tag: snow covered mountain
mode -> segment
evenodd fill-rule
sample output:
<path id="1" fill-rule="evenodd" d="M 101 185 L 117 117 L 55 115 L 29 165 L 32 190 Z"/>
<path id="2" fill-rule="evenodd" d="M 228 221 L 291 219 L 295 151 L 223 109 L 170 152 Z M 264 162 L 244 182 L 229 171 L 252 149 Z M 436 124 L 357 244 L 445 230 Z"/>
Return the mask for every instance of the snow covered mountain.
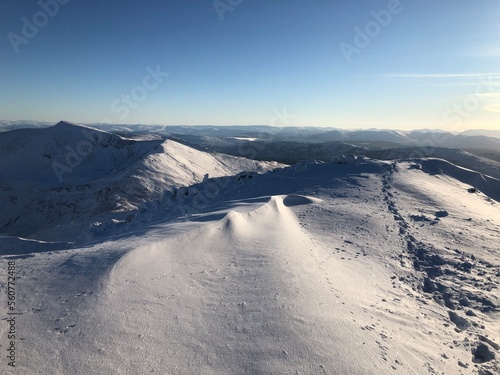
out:
<path id="1" fill-rule="evenodd" d="M 56 126 L 42 129 L 22 129 L 0 133 L 0 208 L 4 214 L 0 220 L 0 233 L 44 240 L 52 239 L 51 229 L 57 226 L 64 226 L 68 241 L 88 225 L 90 218 L 104 218 L 110 214 L 121 220 L 125 219 L 143 203 L 155 199 L 164 194 L 169 194 L 179 187 L 191 185 L 208 177 L 217 177 L 235 174 L 242 171 L 265 172 L 281 165 L 277 163 L 261 162 L 216 153 L 204 152 L 172 140 L 143 140 L 129 139 L 95 129 L 60 121 Z"/>
<path id="2" fill-rule="evenodd" d="M 69 221 L 66 212 L 85 212 L 87 216 L 62 226 L 60 216 L 48 227 L 24 239 L 16 235 L 0 238 L 0 306 L 7 306 L 6 284 L 9 261 L 16 264 L 16 368 L 7 367 L 1 357 L 4 374 L 255 374 L 500 374 L 500 251 L 500 180 L 434 157 L 387 161 L 352 157 L 344 164 L 306 160 L 288 167 L 203 152 L 170 140 L 132 140 L 103 133 L 94 151 L 60 181 L 50 174 L 50 160 L 66 161 L 53 145 L 57 142 L 52 134 L 35 153 L 28 141 L 20 165 L 34 172 L 32 177 L 3 164 L 16 181 L 2 180 L 2 195 L 6 186 L 43 191 L 49 198 L 38 196 L 29 207 L 39 207 L 37 198 L 53 205 L 40 211 L 25 208 L 11 228 L 28 228 L 31 217 L 34 228 L 55 210 Z M 115 194 L 135 208 L 100 207 Z M 102 201 L 98 192 L 121 181 Z M 29 150 L 38 156 L 49 151 L 53 159 L 29 157 Z M 63 123 L 61 128 L 81 132 L 83 128 Z M 100 168 L 87 183 L 83 171 L 91 171 Z M 10 326 L 1 324 L 0 337 L 6 337 Z M 76 243 L 69 243 L 68 231 L 79 235 Z M 68 135 L 73 149 L 77 150 L 79 141 Z M 15 206 L 2 206 L 3 213 Z M 46 241 L 36 239 L 42 232 Z M 125 190 L 131 184 L 137 190 Z M 14 227 L 22 220 L 25 226 Z"/>

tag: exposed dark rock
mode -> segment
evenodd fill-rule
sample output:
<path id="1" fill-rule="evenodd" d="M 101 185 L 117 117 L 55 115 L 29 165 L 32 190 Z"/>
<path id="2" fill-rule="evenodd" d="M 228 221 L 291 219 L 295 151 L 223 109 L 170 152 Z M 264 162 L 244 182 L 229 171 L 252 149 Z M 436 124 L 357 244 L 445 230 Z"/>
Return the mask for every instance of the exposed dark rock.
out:
<path id="1" fill-rule="evenodd" d="M 449 311 L 449 317 L 452 322 L 461 330 L 464 330 L 468 328 L 469 327 L 469 323 L 465 318 L 461 317 L 456 313 L 452 311 Z"/>
<path id="2" fill-rule="evenodd" d="M 494 359 L 495 359 L 495 355 L 486 344 L 480 343 L 477 347 L 477 348 L 472 350 L 472 354 L 474 355 L 473 361 L 476 363 L 482 363 L 490 361 Z"/>
<path id="3" fill-rule="evenodd" d="M 436 212 L 435 215 L 438 218 L 446 217 L 450 215 L 449 214 L 447 211 L 443 210 L 440 211 Z"/>
<path id="4" fill-rule="evenodd" d="M 423 291 L 426 293 L 431 293 L 435 291 L 436 289 L 436 287 L 434 283 L 427 277 L 424 280 L 423 287 Z"/>
<path id="5" fill-rule="evenodd" d="M 496 350 L 500 350 L 500 345 L 496 343 L 488 338 L 482 335 L 479 335 L 478 338 L 482 341 L 487 343 L 491 346 Z"/>
<path id="6" fill-rule="evenodd" d="M 468 298 L 466 297 L 464 297 L 459 300 L 459 304 L 462 306 L 470 306 L 470 302 Z"/>

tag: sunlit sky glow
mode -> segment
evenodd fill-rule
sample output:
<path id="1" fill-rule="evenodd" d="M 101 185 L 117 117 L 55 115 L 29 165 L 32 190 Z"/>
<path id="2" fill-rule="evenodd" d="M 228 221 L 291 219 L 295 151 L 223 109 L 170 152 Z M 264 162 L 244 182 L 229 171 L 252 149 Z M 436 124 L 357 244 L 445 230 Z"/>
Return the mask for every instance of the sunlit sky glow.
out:
<path id="1" fill-rule="evenodd" d="M 276 125 L 409 129 L 426 128 L 458 131 L 475 128 L 500 130 L 500 5 L 497 0 L 382 0 L 337 1 L 259 0 L 204 0 L 96 1 L 58 0 L 24 1 L 7 0 L 0 3 L 0 24 L 2 40 L 0 44 L 0 119 L 58 121 L 62 119 L 81 123 L 202 124 L 271 124 L 276 110 L 285 111 L 294 116 L 289 123 Z"/>

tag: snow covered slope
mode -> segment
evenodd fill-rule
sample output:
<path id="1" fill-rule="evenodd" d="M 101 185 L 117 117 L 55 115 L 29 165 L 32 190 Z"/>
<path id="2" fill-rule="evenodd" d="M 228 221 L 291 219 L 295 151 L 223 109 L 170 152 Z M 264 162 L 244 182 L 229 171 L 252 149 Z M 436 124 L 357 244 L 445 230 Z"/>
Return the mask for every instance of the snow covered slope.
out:
<path id="1" fill-rule="evenodd" d="M 48 252 L 44 243 L 42 252 L 2 257 L 0 280 L 6 280 L 6 261 L 15 261 L 18 274 L 17 369 L 10 369 L 1 357 L 2 373 L 11 374 L 317 374 L 497 374 L 500 370 L 500 297 L 498 292 L 500 272 L 500 204 L 483 192 L 500 190 L 500 180 L 486 179 L 489 189 L 472 190 L 476 175 L 439 160 L 419 160 L 398 163 L 366 160 L 345 164 L 307 162 L 268 174 L 246 174 L 209 179 L 172 196 L 150 203 L 127 223 L 116 225 L 112 236 L 86 247 Z M 0 306 L 6 306 L 6 293 L 1 293 Z M 7 325 L 0 326 L 0 336 L 5 338 Z"/>
<path id="2" fill-rule="evenodd" d="M 280 166 L 276 163 L 260 162 L 221 154 L 204 152 L 171 140 L 134 140 L 82 126 L 65 122 L 61 122 L 52 127 L 43 129 L 23 129 L 0 133 L 0 210 L 4 213 L 0 219 L 0 234 L 27 237 L 50 241 L 54 239 L 52 228 L 59 226 L 58 233 L 66 232 L 65 240 L 71 240 L 89 224 L 90 218 L 106 220 L 108 214 L 122 213 L 116 217 L 123 221 L 143 203 L 154 199 L 181 186 L 188 186 L 203 180 L 207 174 L 211 177 L 233 175 L 242 171 L 264 172 Z"/>
<path id="3" fill-rule="evenodd" d="M 371 150 L 366 153 L 370 158 L 388 160 L 403 159 L 418 158 L 436 158 L 443 159 L 456 165 L 469 169 L 500 179 L 500 162 L 474 155 L 462 150 L 442 148 L 431 148 L 398 148 L 379 150 Z"/>

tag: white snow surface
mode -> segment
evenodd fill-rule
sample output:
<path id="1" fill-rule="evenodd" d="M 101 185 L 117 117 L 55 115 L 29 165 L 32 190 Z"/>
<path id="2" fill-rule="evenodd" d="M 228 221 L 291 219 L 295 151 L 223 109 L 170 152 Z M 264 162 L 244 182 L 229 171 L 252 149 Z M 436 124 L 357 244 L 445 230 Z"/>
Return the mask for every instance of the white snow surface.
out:
<path id="1" fill-rule="evenodd" d="M 473 193 L 468 191 L 476 182 L 477 175 L 440 160 L 385 162 L 363 159 L 350 164 L 307 163 L 261 174 L 249 173 L 211 178 L 142 206 L 138 213 L 127 220 L 109 219 L 86 231 L 82 244 L 64 249 L 65 228 L 53 229 L 53 249 L 49 242 L 16 237 L 0 238 L 3 256 L 0 261 L 1 307 L 7 306 L 6 286 L 8 261 L 16 261 L 17 283 L 16 369 L 6 365 L 7 324 L 0 325 L 1 374 L 466 374 L 499 374 L 500 317 L 499 313 L 500 239 L 500 207 L 498 201 L 485 193 L 500 192 L 500 181 L 485 177 Z M 177 148 L 172 155 L 181 164 L 191 160 Z M 487 346 L 486 357 L 475 351 L 481 345 Z M 181 147 L 167 142 L 164 149 Z M 97 228 L 109 228 L 97 236 Z"/>

